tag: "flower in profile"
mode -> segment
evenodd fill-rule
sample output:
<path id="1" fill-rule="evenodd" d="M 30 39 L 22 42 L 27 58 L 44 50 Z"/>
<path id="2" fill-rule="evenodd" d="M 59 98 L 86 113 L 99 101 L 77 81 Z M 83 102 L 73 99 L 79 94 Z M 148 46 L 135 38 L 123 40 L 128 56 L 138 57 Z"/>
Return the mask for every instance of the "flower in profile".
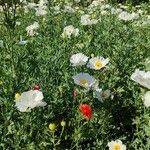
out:
<path id="1" fill-rule="evenodd" d="M 124 144 L 123 145 L 121 140 L 118 140 L 114 141 L 108 142 L 108 145 L 107 145 L 109 148 L 109 150 L 126 150 L 126 146 Z"/>
<path id="2" fill-rule="evenodd" d="M 147 91 L 144 96 L 144 104 L 146 107 L 150 107 L 150 91 Z"/>
<path id="3" fill-rule="evenodd" d="M 74 66 L 80 66 L 85 65 L 88 60 L 88 57 L 85 55 L 81 53 L 77 53 L 77 54 L 72 55 L 70 59 L 70 61 L 73 67 Z"/>
<path id="4" fill-rule="evenodd" d="M 90 120 L 92 116 L 92 109 L 90 105 L 86 104 L 80 104 L 79 109 L 81 112 L 83 116 L 86 120 Z"/>
<path id="5" fill-rule="evenodd" d="M 88 67 L 92 69 L 99 70 L 107 65 L 109 61 L 109 60 L 107 57 L 106 59 L 102 57 L 94 57 L 90 59 L 87 65 L 87 67 Z"/>
<path id="6" fill-rule="evenodd" d="M 23 40 L 22 37 L 23 36 L 20 36 L 20 40 L 18 44 L 20 45 L 24 45 L 27 44 L 28 41 L 27 40 Z"/>
<path id="7" fill-rule="evenodd" d="M 64 38 L 69 37 L 67 38 L 71 38 L 71 35 L 74 35 L 75 37 L 79 35 L 79 29 L 78 28 L 74 28 L 74 26 L 72 25 L 68 25 L 70 26 L 66 26 L 63 30 L 62 37 Z"/>
<path id="8" fill-rule="evenodd" d="M 134 73 L 131 75 L 131 79 L 134 81 L 147 88 L 150 89 L 150 71 L 146 72 L 145 71 L 141 71 L 138 69 L 136 69 Z"/>
<path id="9" fill-rule="evenodd" d="M 51 123 L 49 124 L 49 128 L 51 131 L 55 131 L 56 129 L 56 124 L 55 123 Z"/>
<path id="10" fill-rule="evenodd" d="M 109 91 L 108 89 L 103 91 L 102 89 L 96 89 L 95 92 L 95 97 L 102 102 L 106 99 L 110 97 L 111 93 L 110 89 Z"/>
<path id="11" fill-rule="evenodd" d="M 129 13 L 125 11 L 123 11 L 119 14 L 118 18 L 121 20 L 128 21 L 134 20 L 132 19 L 136 19 L 140 16 L 139 15 L 138 13 L 134 13 L 133 11 L 133 13 Z"/>
<path id="12" fill-rule="evenodd" d="M 29 90 L 31 91 L 23 92 L 19 98 L 15 100 L 16 104 L 15 104 L 19 111 L 22 112 L 26 112 L 30 110 L 28 109 L 33 109 L 33 108 L 41 106 L 45 106 L 46 104 L 46 102 L 42 101 L 44 97 L 43 98 L 43 93 L 41 91 L 37 90 Z"/>
<path id="13" fill-rule="evenodd" d="M 92 87 L 96 81 L 96 79 L 88 74 L 89 73 L 80 73 L 72 77 L 73 78 L 75 83 L 78 85 L 79 85 L 88 89 Z"/>
<path id="14" fill-rule="evenodd" d="M 26 26 L 27 35 L 31 36 L 35 36 L 33 35 L 38 34 L 35 30 L 36 30 L 40 27 L 39 26 L 38 22 L 34 22 L 33 24 L 27 27 Z"/>
<path id="15" fill-rule="evenodd" d="M 81 25 L 90 25 L 95 24 L 99 21 L 95 19 L 91 19 L 91 16 L 87 14 L 83 15 L 81 17 Z"/>

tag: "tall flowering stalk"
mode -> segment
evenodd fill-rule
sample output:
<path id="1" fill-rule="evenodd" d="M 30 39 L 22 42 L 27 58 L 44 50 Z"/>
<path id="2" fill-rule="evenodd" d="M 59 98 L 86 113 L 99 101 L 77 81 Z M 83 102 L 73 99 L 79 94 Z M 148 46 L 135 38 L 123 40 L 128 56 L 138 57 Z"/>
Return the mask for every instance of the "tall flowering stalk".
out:
<path id="1" fill-rule="evenodd" d="M 12 86 L 12 90 L 14 90 L 14 79 L 16 75 L 15 70 L 15 50 L 14 45 L 15 29 L 16 25 L 17 15 L 16 16 L 17 9 L 21 4 L 24 1 L 14 0 L 2 0 L 0 1 L 0 5 L 2 8 L 2 16 L 3 14 L 2 20 L 2 24 L 6 29 L 8 32 L 7 46 L 5 46 L 6 51 L 10 56 L 10 62 L 11 70 L 12 80 L 10 82 Z"/>

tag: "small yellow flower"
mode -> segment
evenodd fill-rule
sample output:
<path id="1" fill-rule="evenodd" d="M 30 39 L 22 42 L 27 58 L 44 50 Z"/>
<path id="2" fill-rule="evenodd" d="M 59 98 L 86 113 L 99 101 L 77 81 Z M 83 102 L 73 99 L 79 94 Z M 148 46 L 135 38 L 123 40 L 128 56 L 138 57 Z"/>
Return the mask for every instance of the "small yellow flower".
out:
<path id="1" fill-rule="evenodd" d="M 63 119 L 61 122 L 61 126 L 64 127 L 66 126 L 66 123 Z"/>
<path id="2" fill-rule="evenodd" d="M 56 127 L 56 124 L 55 123 L 51 123 L 49 124 L 49 128 L 51 131 L 55 131 Z"/>
<path id="3" fill-rule="evenodd" d="M 19 99 L 21 95 L 19 93 L 15 93 L 15 100 L 19 100 Z"/>

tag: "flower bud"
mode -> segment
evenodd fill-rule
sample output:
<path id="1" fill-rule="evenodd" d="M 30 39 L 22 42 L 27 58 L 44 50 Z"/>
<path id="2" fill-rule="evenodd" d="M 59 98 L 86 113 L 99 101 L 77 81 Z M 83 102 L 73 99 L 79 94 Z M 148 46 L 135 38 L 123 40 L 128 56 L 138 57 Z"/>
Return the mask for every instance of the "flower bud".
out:
<path id="1" fill-rule="evenodd" d="M 56 124 L 55 123 L 51 123 L 49 124 L 49 128 L 51 131 L 55 131 L 56 127 Z"/>
<path id="2" fill-rule="evenodd" d="M 15 100 L 19 100 L 19 99 L 21 95 L 19 93 L 15 93 Z"/>
<path id="3" fill-rule="evenodd" d="M 66 126 L 66 123 L 63 119 L 61 122 L 61 126 L 64 127 Z"/>
<path id="4" fill-rule="evenodd" d="M 38 84 L 34 85 L 33 90 L 40 90 L 40 86 L 41 85 Z"/>

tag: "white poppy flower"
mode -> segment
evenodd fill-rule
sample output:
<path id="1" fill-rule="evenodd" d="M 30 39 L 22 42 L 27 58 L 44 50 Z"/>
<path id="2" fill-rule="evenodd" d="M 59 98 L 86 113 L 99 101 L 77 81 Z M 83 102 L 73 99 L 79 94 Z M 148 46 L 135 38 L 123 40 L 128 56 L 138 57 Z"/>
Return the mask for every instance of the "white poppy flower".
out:
<path id="1" fill-rule="evenodd" d="M 43 16 L 47 14 L 47 10 L 46 12 L 47 6 L 42 5 L 38 5 L 40 6 L 34 10 L 36 10 L 36 14 L 34 15 L 39 16 Z"/>
<path id="2" fill-rule="evenodd" d="M 15 104 L 19 111 L 24 112 L 26 112 L 30 109 L 41 106 L 45 106 L 46 104 L 47 103 L 41 100 L 45 97 L 43 97 L 43 93 L 41 91 L 37 90 L 29 90 L 31 91 L 23 92 L 19 98 L 15 100 L 16 104 Z"/>
<path id="3" fill-rule="evenodd" d="M 62 37 L 64 38 L 66 37 L 70 38 L 72 36 L 70 35 L 78 36 L 79 34 L 79 29 L 78 28 L 74 28 L 73 25 L 68 25 L 70 26 L 66 26 L 63 30 Z"/>
<path id="4" fill-rule="evenodd" d="M 136 19 L 140 16 L 139 15 L 138 13 L 134 13 L 133 11 L 133 13 L 129 13 L 125 11 L 123 11 L 119 14 L 118 18 L 121 20 L 128 21 L 134 20 L 132 19 Z"/>
<path id="5" fill-rule="evenodd" d="M 147 91 L 144 96 L 144 104 L 146 107 L 150 107 L 150 91 Z"/>
<path id="6" fill-rule="evenodd" d="M 27 27 L 26 26 L 27 35 L 32 36 L 33 36 L 38 33 L 34 31 L 39 28 L 39 26 L 38 22 L 34 22 L 33 24 Z"/>
<path id="7" fill-rule="evenodd" d="M 74 13 L 76 11 L 70 6 L 63 6 L 65 7 L 63 11 L 66 12 L 70 13 Z"/>
<path id="8" fill-rule="evenodd" d="M 126 150 L 126 146 L 124 144 L 123 145 L 121 140 L 118 140 L 114 141 L 108 142 L 108 145 L 107 145 L 109 148 L 109 150 Z"/>
<path id="9" fill-rule="evenodd" d="M 77 54 L 72 55 L 70 59 L 70 61 L 73 67 L 74 66 L 78 66 L 85 65 L 88 60 L 88 57 L 85 55 L 81 53 L 77 53 Z"/>
<path id="10" fill-rule="evenodd" d="M 94 57 L 90 59 L 87 65 L 87 67 L 91 68 L 92 69 L 99 70 L 104 67 L 108 64 L 109 60 L 108 58 L 106 59 L 102 57 Z"/>
<path id="11" fill-rule="evenodd" d="M 84 25 L 90 25 L 95 24 L 99 21 L 95 19 L 91 19 L 90 15 L 86 14 L 84 15 L 82 15 L 81 18 L 81 24 Z"/>
<path id="12" fill-rule="evenodd" d="M 134 73 L 131 75 L 131 79 L 143 86 L 149 89 L 150 89 L 150 71 L 146 72 L 145 71 L 141 71 L 138 69 L 136 69 Z"/>
<path id="13" fill-rule="evenodd" d="M 95 92 L 95 97 L 102 102 L 104 102 L 102 101 L 110 97 L 111 93 L 110 89 L 109 91 L 108 89 L 103 91 L 102 89 L 96 89 Z"/>
<path id="14" fill-rule="evenodd" d="M 75 84 L 79 85 L 88 89 L 90 88 L 95 84 L 96 80 L 96 79 L 91 76 L 87 73 L 80 73 L 72 77 L 74 80 Z"/>

